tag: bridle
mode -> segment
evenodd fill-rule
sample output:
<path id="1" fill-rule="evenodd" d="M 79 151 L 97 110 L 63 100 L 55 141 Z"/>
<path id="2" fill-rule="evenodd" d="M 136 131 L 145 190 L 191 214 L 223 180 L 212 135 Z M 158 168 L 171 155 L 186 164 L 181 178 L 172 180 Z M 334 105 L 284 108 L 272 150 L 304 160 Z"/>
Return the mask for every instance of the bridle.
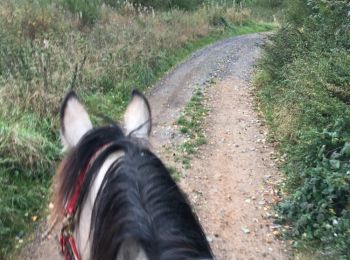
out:
<path id="1" fill-rule="evenodd" d="M 109 144 L 105 144 L 100 147 L 91 158 L 85 165 L 80 172 L 78 178 L 76 182 L 75 187 L 73 194 L 67 203 L 64 210 L 64 217 L 63 221 L 59 240 L 61 252 L 65 260 L 81 260 L 75 240 L 73 235 L 75 226 L 74 224 L 75 216 L 77 209 L 77 204 L 79 200 L 82 186 L 87 172 L 90 168 L 93 161 Z M 129 137 L 136 131 L 140 129 L 148 123 L 150 123 L 150 120 L 147 120 L 137 128 L 128 134 Z"/>
<path id="2" fill-rule="evenodd" d="M 59 241 L 60 241 L 61 252 L 65 260 L 81 260 L 76 244 L 73 234 L 74 232 L 74 220 L 77 207 L 77 203 L 80 195 L 82 185 L 85 178 L 86 173 L 88 169 L 88 163 L 79 174 L 78 179 L 76 183 L 74 192 L 70 199 L 65 207 L 64 218 L 62 224 L 61 232 Z"/>
<path id="3" fill-rule="evenodd" d="M 77 209 L 77 204 L 79 200 L 81 193 L 81 189 L 87 172 L 90 168 L 94 159 L 110 144 L 105 144 L 95 152 L 95 153 L 91 158 L 85 165 L 80 172 L 78 178 L 76 182 L 75 187 L 73 194 L 69 200 L 66 204 L 64 211 L 64 218 L 62 222 L 62 226 L 59 240 L 61 252 L 65 260 L 81 260 L 75 240 L 73 235 L 75 226 L 74 224 L 75 216 Z"/>

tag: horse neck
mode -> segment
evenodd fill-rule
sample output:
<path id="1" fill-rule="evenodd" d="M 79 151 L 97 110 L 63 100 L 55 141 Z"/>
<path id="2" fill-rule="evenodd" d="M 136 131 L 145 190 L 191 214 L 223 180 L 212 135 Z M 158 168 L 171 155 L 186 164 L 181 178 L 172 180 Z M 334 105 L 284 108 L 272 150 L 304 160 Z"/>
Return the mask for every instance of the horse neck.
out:
<path id="1" fill-rule="evenodd" d="M 97 195 L 101 187 L 104 178 L 108 170 L 113 163 L 121 156 L 122 156 L 122 152 L 117 152 L 108 156 L 108 157 L 103 164 L 97 174 L 92 184 L 82 208 L 79 220 L 78 219 L 77 226 L 74 236 L 77 243 L 78 249 L 81 255 L 81 259 L 90 259 L 91 245 L 90 236 L 91 222 L 91 218 L 94 205 Z"/>

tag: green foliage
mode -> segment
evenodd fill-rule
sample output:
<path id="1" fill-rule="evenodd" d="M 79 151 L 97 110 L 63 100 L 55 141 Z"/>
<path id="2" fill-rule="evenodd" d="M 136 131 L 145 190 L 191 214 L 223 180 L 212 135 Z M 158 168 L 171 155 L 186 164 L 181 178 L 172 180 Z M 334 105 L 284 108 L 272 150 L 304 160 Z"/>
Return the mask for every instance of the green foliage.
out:
<path id="1" fill-rule="evenodd" d="M 286 176 L 283 201 L 278 208 L 281 222 L 289 225 L 287 236 L 296 240 L 294 244 L 298 249 L 307 246 L 319 248 L 319 255 L 325 257 L 350 257 L 349 245 L 350 237 L 350 158 L 349 154 L 350 132 L 350 115 L 349 100 L 350 90 L 349 15 L 350 7 L 347 1 L 333 1 L 312 0 L 308 1 L 290 1 L 287 24 L 271 38 L 271 42 L 265 46 L 265 54 L 259 65 L 263 71 L 256 82 L 260 87 L 259 96 L 268 121 L 273 131 L 274 137 L 280 144 L 280 150 L 287 162 L 283 166 Z"/>
<path id="2" fill-rule="evenodd" d="M 100 0 L 62 0 L 64 6 L 70 11 L 78 16 L 83 26 L 87 25 L 90 26 L 96 23 L 96 22 L 100 16 L 100 12 L 101 2 Z"/>
<path id="3" fill-rule="evenodd" d="M 280 23 L 284 20 L 285 16 L 285 8 L 286 2 L 294 2 L 294 0 L 292 1 L 278 0 L 240 0 L 242 1 L 236 1 L 237 4 L 239 2 L 239 6 L 246 8 L 247 8 L 252 11 L 251 12 L 251 17 L 252 15 L 254 21 L 267 21 L 275 23 Z"/>
<path id="4" fill-rule="evenodd" d="M 153 9 L 167 10 L 176 8 L 184 10 L 193 10 L 200 6 L 205 1 L 201 0 L 126 0 L 122 1 L 118 0 L 104 0 L 105 3 L 111 6 L 115 7 L 119 7 L 126 3 L 130 3 L 137 6 L 150 7 L 155 8 Z"/>
<path id="5" fill-rule="evenodd" d="M 287 21 L 299 27 L 303 25 L 305 19 L 307 19 L 312 10 L 311 9 L 305 0 L 295 0 L 293 1 L 287 1 L 287 7 L 288 5 L 287 12 Z"/>
<path id="6" fill-rule="evenodd" d="M 8 259 L 4 256 L 9 256 L 13 250 L 13 248 L 22 245 L 26 239 L 28 232 L 31 232 L 38 222 L 44 219 L 43 209 L 46 205 L 48 193 L 46 188 L 50 185 L 49 180 L 53 175 L 54 171 L 54 166 L 52 166 L 51 172 L 47 172 L 47 178 L 38 178 L 34 176 L 23 176 L 19 171 L 9 172 L 4 172 L 0 167 L 0 238 L 1 242 L 0 255 L 4 259 Z"/>
<path id="7" fill-rule="evenodd" d="M 30 129 L 29 124 L 37 124 L 40 122 L 43 131 L 47 128 L 46 123 L 32 116 L 28 116 L 25 120 L 30 122 L 7 122 L 3 119 L 0 120 L 0 222 L 0 238 L 1 242 L 0 253 L 0 257 L 9 254 L 14 246 L 20 245 L 33 227 L 30 223 L 34 224 L 42 217 L 42 209 L 46 204 L 48 192 L 47 188 L 56 168 L 56 161 L 60 152 L 57 145 L 51 140 L 46 138 L 43 132 L 37 132 L 40 129 Z"/>
<path id="8" fill-rule="evenodd" d="M 258 5 L 265 7 L 272 8 L 281 7 L 283 5 L 284 1 L 285 0 L 253 0 L 249 1 L 245 1 L 247 2 L 251 2 L 251 4 Z"/>
<path id="9" fill-rule="evenodd" d="M 12 124 L 10 125 L 1 120 L 0 123 L 0 167 L 3 171 L 10 172 L 21 172 L 28 176 L 34 175 L 41 176 L 44 174 L 53 170 L 52 163 L 58 157 L 59 151 L 56 145 L 42 135 L 28 128 L 28 126 L 25 128 L 19 124 Z"/>

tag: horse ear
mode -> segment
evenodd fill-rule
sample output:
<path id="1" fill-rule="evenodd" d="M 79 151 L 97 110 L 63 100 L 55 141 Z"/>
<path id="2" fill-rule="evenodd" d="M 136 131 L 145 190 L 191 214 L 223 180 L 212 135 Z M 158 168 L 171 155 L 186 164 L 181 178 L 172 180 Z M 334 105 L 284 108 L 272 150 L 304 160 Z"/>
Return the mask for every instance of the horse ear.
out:
<path id="1" fill-rule="evenodd" d="M 83 105 L 79 101 L 77 96 L 74 91 L 70 91 L 65 97 L 62 105 L 60 114 L 61 128 L 61 139 L 64 149 L 68 149 L 75 146 L 79 141 L 85 133 L 92 129 L 92 124 L 90 120 L 89 116 Z"/>
<path id="2" fill-rule="evenodd" d="M 124 115 L 124 125 L 126 130 L 126 134 L 134 136 L 140 138 L 148 138 L 150 134 L 152 122 L 150 105 L 149 105 L 148 101 L 143 94 L 136 90 L 133 90 L 132 95 L 132 99 L 128 106 L 126 111 Z"/>

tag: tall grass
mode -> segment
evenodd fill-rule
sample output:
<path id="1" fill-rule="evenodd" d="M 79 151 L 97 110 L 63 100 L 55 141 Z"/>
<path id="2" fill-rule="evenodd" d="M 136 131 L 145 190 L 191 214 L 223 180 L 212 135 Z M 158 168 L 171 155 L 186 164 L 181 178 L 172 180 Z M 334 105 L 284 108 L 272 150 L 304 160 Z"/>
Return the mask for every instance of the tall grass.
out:
<path id="1" fill-rule="evenodd" d="M 143 90 L 150 86 L 172 66 L 194 50 L 217 39 L 240 33 L 266 30 L 272 27 L 253 23 L 250 11 L 246 9 L 216 5 L 213 9 L 205 5 L 192 12 L 173 9 L 166 11 L 158 11 L 152 8 L 123 2 L 115 9 L 96 0 L 88 2 L 84 0 L 74 1 L 66 0 L 58 1 L 42 0 L 30 1 L 18 0 L 14 1 L 2 0 L 0 11 L 0 186 L 0 258 L 9 257 L 13 249 L 20 246 L 23 240 L 40 219 L 44 218 L 43 208 L 47 203 L 50 181 L 56 167 L 56 162 L 60 156 L 58 133 L 58 117 L 59 105 L 63 96 L 69 89 L 74 88 L 82 98 L 90 111 L 102 113 L 112 118 L 118 118 L 126 103 L 132 88 Z M 217 19 L 224 23 L 216 23 Z"/>
<path id="2" fill-rule="evenodd" d="M 273 131 L 272 138 L 279 142 L 280 151 L 286 163 L 282 165 L 286 175 L 285 185 L 283 190 L 284 198 L 278 208 L 281 223 L 286 224 L 286 238 L 293 240 L 293 246 L 298 249 L 314 249 L 315 257 L 345 259 L 350 257 L 349 245 L 350 237 L 350 112 L 349 104 L 350 86 L 350 28 L 349 3 L 345 1 L 331 1 L 311 0 L 306 2 L 301 0 L 289 2 L 288 20 L 281 30 L 271 38 L 271 42 L 265 48 L 265 55 L 260 64 L 261 71 L 257 80 L 259 87 L 259 97 L 267 119 Z"/>

